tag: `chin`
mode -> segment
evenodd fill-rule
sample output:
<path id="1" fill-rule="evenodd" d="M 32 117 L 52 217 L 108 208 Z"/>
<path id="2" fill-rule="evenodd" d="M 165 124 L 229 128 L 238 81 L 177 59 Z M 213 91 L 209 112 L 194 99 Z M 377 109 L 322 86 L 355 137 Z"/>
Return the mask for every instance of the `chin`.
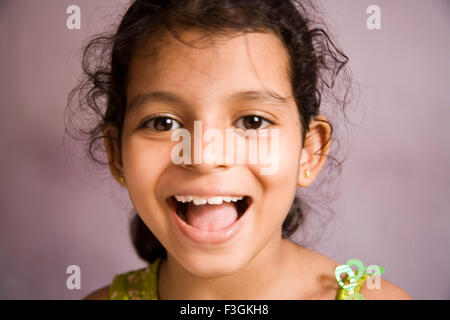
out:
<path id="1" fill-rule="evenodd" d="M 239 255 L 227 254 L 194 254 L 190 255 L 181 261 L 182 266 L 189 272 L 199 277 L 206 278 L 219 277 L 231 275 L 237 272 L 246 265 L 247 265 L 250 258 L 246 259 L 241 251 Z"/>

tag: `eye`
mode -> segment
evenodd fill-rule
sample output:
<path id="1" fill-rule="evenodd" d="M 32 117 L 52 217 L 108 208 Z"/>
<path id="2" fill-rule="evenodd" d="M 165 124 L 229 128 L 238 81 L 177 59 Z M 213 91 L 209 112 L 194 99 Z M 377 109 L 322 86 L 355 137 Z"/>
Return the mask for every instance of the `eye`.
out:
<path id="1" fill-rule="evenodd" d="M 143 126 L 155 131 L 168 131 L 177 129 L 182 127 L 180 123 L 174 119 L 167 117 L 161 116 L 156 117 L 152 118 L 144 123 Z"/>
<path id="2" fill-rule="evenodd" d="M 262 129 L 271 124 L 272 124 L 272 122 L 260 116 L 252 115 L 248 116 L 246 116 L 242 117 L 235 122 L 235 125 L 239 128 L 241 128 L 246 130 L 253 129 L 255 130 Z"/>

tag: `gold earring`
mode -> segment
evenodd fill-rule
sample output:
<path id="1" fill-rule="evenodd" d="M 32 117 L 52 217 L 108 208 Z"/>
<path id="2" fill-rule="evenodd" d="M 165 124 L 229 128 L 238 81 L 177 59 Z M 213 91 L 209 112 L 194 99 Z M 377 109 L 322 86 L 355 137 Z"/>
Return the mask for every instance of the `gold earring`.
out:
<path id="1" fill-rule="evenodd" d="M 125 182 L 125 180 L 124 176 L 121 175 L 119 179 L 122 184 L 126 183 Z"/>
<path id="2" fill-rule="evenodd" d="M 305 174 L 305 178 L 309 178 L 311 174 L 310 170 L 308 169 L 306 169 L 304 173 Z"/>

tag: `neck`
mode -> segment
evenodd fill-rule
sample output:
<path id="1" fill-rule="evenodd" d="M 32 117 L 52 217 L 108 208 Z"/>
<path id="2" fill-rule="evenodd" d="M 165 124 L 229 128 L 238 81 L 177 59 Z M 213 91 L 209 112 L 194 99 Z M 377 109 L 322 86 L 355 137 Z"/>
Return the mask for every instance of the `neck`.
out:
<path id="1" fill-rule="evenodd" d="M 292 281 L 295 270 L 298 270 L 298 256 L 300 252 L 299 247 L 287 239 L 282 239 L 280 234 L 276 239 L 272 239 L 261 251 L 242 268 L 232 274 L 224 276 L 203 278 L 186 271 L 169 253 L 166 260 L 161 261 L 158 279 L 159 297 L 163 300 L 177 300 L 181 299 L 192 300 L 201 300 L 205 299 L 214 300 L 219 299 L 223 300 L 254 299 L 262 300 L 266 299 L 291 299 L 298 295 L 299 280 Z"/>

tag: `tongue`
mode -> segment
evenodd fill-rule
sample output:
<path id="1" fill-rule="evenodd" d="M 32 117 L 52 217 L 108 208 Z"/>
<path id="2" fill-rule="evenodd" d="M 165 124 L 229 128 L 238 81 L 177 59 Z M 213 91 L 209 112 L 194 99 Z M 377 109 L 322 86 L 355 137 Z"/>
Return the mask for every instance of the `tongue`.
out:
<path id="1" fill-rule="evenodd" d="M 220 205 L 212 205 L 208 204 L 202 205 L 196 205 L 189 203 L 187 207 L 187 216 L 186 216 L 188 224 L 195 228 L 206 231 L 214 231 L 226 228 L 235 222 L 238 218 L 238 214 L 234 204 L 232 203 L 224 203 Z"/>

